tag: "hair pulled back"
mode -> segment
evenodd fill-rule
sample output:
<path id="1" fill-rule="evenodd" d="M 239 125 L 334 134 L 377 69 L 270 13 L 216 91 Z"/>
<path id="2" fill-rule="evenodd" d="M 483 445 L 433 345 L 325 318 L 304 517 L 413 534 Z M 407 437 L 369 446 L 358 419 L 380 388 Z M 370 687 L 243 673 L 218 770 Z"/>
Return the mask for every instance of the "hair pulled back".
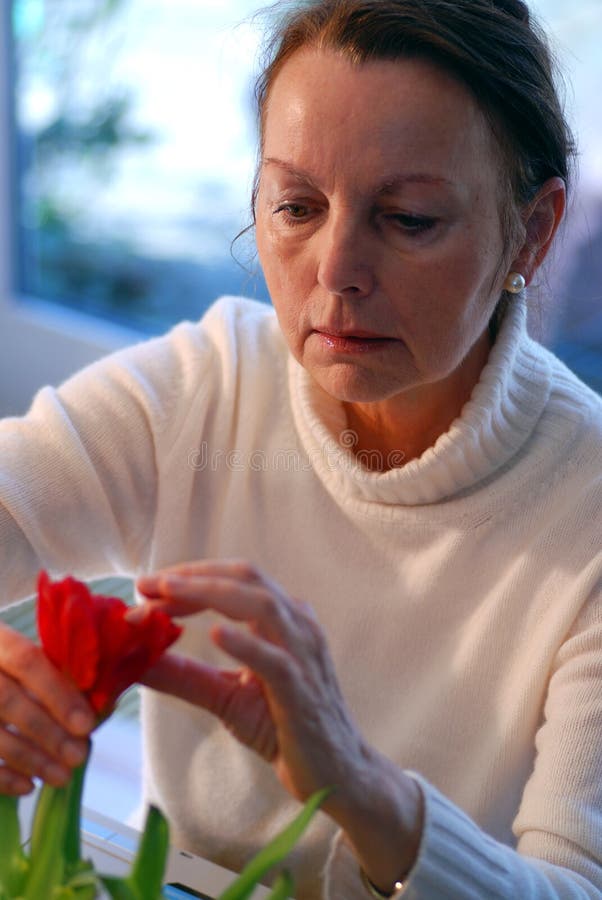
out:
<path id="1" fill-rule="evenodd" d="M 501 185 L 504 237 L 510 251 L 523 235 L 520 211 L 549 177 L 560 176 L 568 189 L 574 144 L 554 82 L 555 69 L 548 42 L 522 0 L 306 0 L 277 3 L 268 11 L 277 18 L 266 48 L 266 63 L 255 85 L 261 141 L 272 84 L 285 63 L 299 49 L 306 46 L 341 52 L 354 63 L 415 57 L 427 58 L 454 74 L 471 90 L 493 129 L 502 153 L 505 184 Z"/>

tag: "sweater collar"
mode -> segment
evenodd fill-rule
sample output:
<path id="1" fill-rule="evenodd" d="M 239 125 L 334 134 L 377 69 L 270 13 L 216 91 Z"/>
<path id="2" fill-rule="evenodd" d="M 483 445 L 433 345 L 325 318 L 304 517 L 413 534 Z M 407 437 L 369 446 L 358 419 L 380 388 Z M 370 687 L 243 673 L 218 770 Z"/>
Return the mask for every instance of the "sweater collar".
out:
<path id="1" fill-rule="evenodd" d="M 517 295 L 508 310 L 486 364 L 469 400 L 444 434 L 419 457 L 403 465 L 400 460 L 390 460 L 396 467 L 383 472 L 371 471 L 362 465 L 348 448 L 352 441 L 352 433 L 347 430 L 343 406 L 324 392 L 308 373 L 291 357 L 289 364 L 289 378 L 295 422 L 304 448 L 315 472 L 340 503 L 349 498 L 377 504 L 412 506 L 437 503 L 469 490 L 509 462 L 529 438 L 541 415 L 549 395 L 551 378 L 550 363 L 527 334 L 525 295 Z"/>

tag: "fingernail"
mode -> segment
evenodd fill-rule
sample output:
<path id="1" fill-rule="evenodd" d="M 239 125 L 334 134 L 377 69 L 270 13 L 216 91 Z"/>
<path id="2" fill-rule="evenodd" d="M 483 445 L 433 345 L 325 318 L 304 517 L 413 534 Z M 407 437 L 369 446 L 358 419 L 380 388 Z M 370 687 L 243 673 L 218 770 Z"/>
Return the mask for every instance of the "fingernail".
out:
<path id="1" fill-rule="evenodd" d="M 156 576 L 150 575 L 139 577 L 136 582 L 136 586 L 142 591 L 155 589 L 157 586 L 158 580 Z"/>
<path id="2" fill-rule="evenodd" d="M 87 751 L 85 746 L 72 741 L 65 741 L 62 746 L 60 755 L 66 764 L 72 766 L 80 765 L 85 759 Z"/>
<path id="3" fill-rule="evenodd" d="M 35 786 L 33 782 L 25 776 L 15 775 L 13 777 L 7 778 L 3 787 L 3 793 L 6 789 L 7 794 L 21 796 L 32 792 Z"/>
<path id="4" fill-rule="evenodd" d="M 124 619 L 130 623 L 137 625 L 145 620 L 149 613 L 149 604 L 147 603 L 143 606 L 136 606 L 129 609 L 124 615 Z"/>
<path id="5" fill-rule="evenodd" d="M 164 582 L 168 588 L 176 587 L 185 586 L 188 582 L 187 578 L 176 574 L 169 574 L 164 577 Z"/>
<path id="6" fill-rule="evenodd" d="M 85 710 L 80 709 L 78 708 L 71 711 L 68 718 L 68 726 L 71 731 L 77 734 L 86 735 L 94 728 L 95 722 L 91 714 Z"/>
<path id="7" fill-rule="evenodd" d="M 59 765 L 54 763 L 51 763 L 44 767 L 42 775 L 44 781 L 46 781 L 56 786 L 64 785 L 70 778 L 70 772 L 66 769 Z"/>

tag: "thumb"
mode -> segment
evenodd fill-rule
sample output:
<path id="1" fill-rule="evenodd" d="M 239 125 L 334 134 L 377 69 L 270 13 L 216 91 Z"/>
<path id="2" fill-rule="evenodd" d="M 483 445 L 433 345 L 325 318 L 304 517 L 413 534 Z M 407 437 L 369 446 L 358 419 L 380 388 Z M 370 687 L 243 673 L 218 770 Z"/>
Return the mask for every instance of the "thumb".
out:
<path id="1" fill-rule="evenodd" d="M 141 684 L 164 693 L 174 696 L 201 707 L 219 716 L 221 711 L 239 682 L 240 672 L 221 670 L 177 654 L 165 653 L 158 662 L 148 669 L 140 679 Z"/>
<path id="2" fill-rule="evenodd" d="M 278 746 L 275 726 L 260 681 L 246 668 L 234 671 L 223 670 L 208 666 L 186 657 L 167 653 L 139 679 L 143 685 L 184 700 L 207 710 L 220 719 L 228 730 L 241 742 L 270 762 L 276 756 Z"/>

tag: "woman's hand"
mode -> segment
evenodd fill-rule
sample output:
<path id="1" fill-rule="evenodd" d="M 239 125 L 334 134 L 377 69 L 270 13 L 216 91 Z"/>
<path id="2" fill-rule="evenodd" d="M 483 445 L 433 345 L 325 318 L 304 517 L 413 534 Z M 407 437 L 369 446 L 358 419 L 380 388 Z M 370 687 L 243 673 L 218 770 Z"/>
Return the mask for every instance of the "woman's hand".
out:
<path id="1" fill-rule="evenodd" d="M 315 790 L 329 785 L 335 788 L 322 807 L 346 833 L 363 868 L 375 884 L 389 887 L 410 868 L 416 858 L 422 826 L 422 805 L 420 791 L 415 782 L 364 741 L 343 701 L 324 634 L 309 604 L 289 597 L 282 588 L 245 561 L 204 561 L 176 566 L 138 580 L 138 591 L 173 617 L 187 616 L 211 609 L 238 625 L 216 624 L 210 631 L 213 642 L 242 665 L 237 671 L 227 671 L 169 653 L 142 679 L 148 686 L 175 695 L 205 708 L 217 716 L 238 739 L 271 762 L 284 787 L 299 800 L 304 800 Z"/>
<path id="2" fill-rule="evenodd" d="M 168 653 L 143 680 L 147 685 L 171 693 L 211 710 L 238 739 L 272 763 L 285 788 L 302 801 L 315 790 L 328 785 L 345 784 L 364 763 L 365 750 L 362 738 L 349 715 L 340 692 L 324 635 L 309 604 L 290 598 L 283 589 L 247 563 L 238 561 L 206 561 L 178 566 L 138 581 L 138 590 L 172 616 L 186 616 L 210 609 L 237 623 L 246 623 L 245 629 L 225 623 L 213 627 L 210 634 L 215 644 L 243 665 L 235 673 L 206 666 Z"/>
<path id="3" fill-rule="evenodd" d="M 87 738 L 95 723 L 94 714 L 82 696 L 48 660 L 42 650 L 27 638 L 0 623 L 0 793 L 16 795 L 25 794 L 33 789 L 32 777 L 38 777 L 53 785 L 62 785 L 70 778 L 72 768 L 83 762 L 87 752 Z"/>

